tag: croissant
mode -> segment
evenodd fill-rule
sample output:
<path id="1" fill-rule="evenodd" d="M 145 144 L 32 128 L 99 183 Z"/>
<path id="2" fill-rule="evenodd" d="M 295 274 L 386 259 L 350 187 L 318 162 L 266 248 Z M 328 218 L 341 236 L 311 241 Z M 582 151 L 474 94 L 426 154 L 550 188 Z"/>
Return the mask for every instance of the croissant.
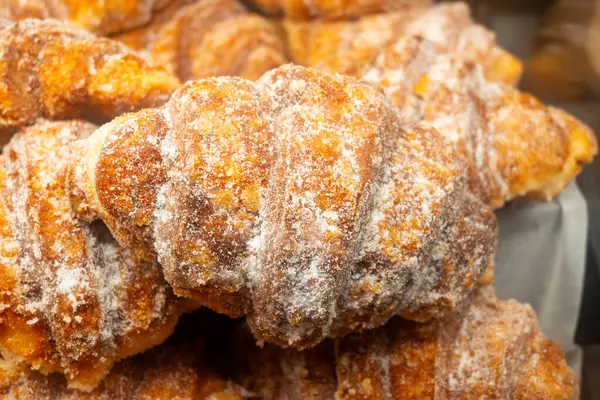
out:
<path id="1" fill-rule="evenodd" d="M 481 64 L 487 79 L 514 85 L 519 81 L 522 71 L 522 65 L 516 58 L 497 45 L 494 33 L 472 20 L 469 7 L 463 2 L 444 3 L 431 8 L 429 4 L 417 3 L 400 11 L 367 16 L 351 21 L 302 21 L 284 20 L 284 26 L 287 36 L 290 56 L 294 62 L 307 66 L 331 72 L 337 72 L 359 77 L 363 76 L 366 68 L 378 55 L 387 44 L 391 46 L 405 36 L 416 35 L 423 37 L 435 45 L 437 54 L 460 52 Z"/>
<path id="2" fill-rule="evenodd" d="M 269 15 L 283 15 L 292 19 L 301 20 L 315 18 L 338 19 L 343 19 L 356 18 L 368 14 L 384 12 L 412 7 L 417 3 L 422 4 L 432 4 L 434 0 L 322 0 L 250 0 L 248 1 L 261 11 Z"/>
<path id="3" fill-rule="evenodd" d="M 576 377 L 568 367 L 559 347 L 540 332 L 534 311 L 530 307 L 511 300 L 505 301 L 497 300 L 491 287 L 478 290 L 470 302 L 443 319 L 424 324 L 394 319 L 383 327 L 360 334 L 353 334 L 333 342 L 327 341 L 315 348 L 301 352 L 268 345 L 263 349 L 257 348 L 247 336 L 238 335 L 231 365 L 237 366 L 235 375 L 239 382 L 265 400 L 274 399 L 420 399 L 522 399 L 555 400 L 575 398 L 577 391 Z"/>
<path id="4" fill-rule="evenodd" d="M 219 400 L 240 400 L 245 398 L 243 389 L 231 382 L 224 380 L 211 371 L 202 359 L 202 347 L 198 344 L 166 344 L 146 353 L 120 362 L 94 391 L 86 393 L 67 388 L 62 378 L 54 375 L 44 376 L 22 364 L 14 364 L 0 358 L 0 394 L 3 398 L 25 400 L 125 400 L 169 399 L 190 400 L 206 399 Z"/>
<path id="5" fill-rule="evenodd" d="M 435 130 L 424 127 L 402 127 L 396 108 L 377 90 L 352 78 L 286 65 L 268 73 L 255 83 L 237 78 L 213 78 L 186 83 L 162 108 L 145 110 L 117 118 L 74 146 L 71 193 L 73 208 L 80 219 L 102 218 L 122 245 L 132 249 L 140 258 L 158 259 L 173 290 L 229 316 L 247 315 L 258 338 L 296 347 L 312 346 L 326 337 L 380 325 L 396 313 L 422 320 L 441 314 L 467 296 L 493 258 L 498 226 L 492 211 L 467 190 L 468 176 L 464 164 Z"/>
<path id="6" fill-rule="evenodd" d="M 155 61 L 177 76 L 183 81 L 211 76 L 241 76 L 248 79 L 257 79 L 265 72 L 287 62 L 284 43 L 281 35 L 275 24 L 259 15 L 248 11 L 236 0 L 204 0 L 180 7 L 182 2 L 175 2 L 161 13 L 157 14 L 150 24 L 127 33 L 112 37 L 134 49 L 148 52 Z"/>
<path id="7" fill-rule="evenodd" d="M 472 190 L 494 208 L 500 207 L 508 200 L 525 195 L 547 199 L 559 193 L 579 172 L 583 164 L 592 160 L 597 151 L 596 138 L 590 129 L 565 112 L 545 106 L 532 96 L 521 92 L 507 84 L 490 82 L 485 78 L 480 65 L 471 56 L 465 57 L 462 52 L 440 53 L 435 44 L 418 36 L 406 36 L 388 46 L 364 72 L 364 80 L 383 88 L 390 99 L 400 109 L 406 121 L 425 121 L 430 123 L 448 140 L 453 143 L 470 165 Z"/>
<path id="8" fill-rule="evenodd" d="M 99 34 L 106 34 L 124 31 L 144 24 L 149 21 L 153 13 L 167 5 L 172 0 L 129 0 L 125 1 L 115 0 L 88 0 L 84 1 L 76 0 L 3 0 L 0 9 L 0 18 L 17 21 L 29 18 L 37 18 L 42 19 L 53 18 L 71 22 L 83 28 Z"/>
<path id="9" fill-rule="evenodd" d="M 71 209 L 67 188 L 70 154 L 69 145 L 75 140 L 89 135 L 96 127 L 83 121 L 39 122 L 15 135 L 0 157 L 0 353 L 11 360 L 16 359 L 45 374 L 57 372 L 65 375 L 70 387 L 89 390 L 102 380 L 116 361 L 149 348 L 161 342 L 170 335 L 180 314 L 193 306 L 190 301 L 177 298 L 165 281 L 158 265 L 153 262 L 135 262 L 130 251 L 118 246 L 101 222 L 90 225 L 77 220 Z"/>
<path id="10" fill-rule="evenodd" d="M 67 119 L 81 116 L 96 120 L 109 119 L 124 112 L 162 104 L 179 85 L 178 80 L 161 68 L 150 63 L 124 46 L 111 40 L 96 37 L 79 28 L 53 20 L 27 20 L 0 28 L 0 129 L 28 124 L 41 116 L 56 119 Z"/>

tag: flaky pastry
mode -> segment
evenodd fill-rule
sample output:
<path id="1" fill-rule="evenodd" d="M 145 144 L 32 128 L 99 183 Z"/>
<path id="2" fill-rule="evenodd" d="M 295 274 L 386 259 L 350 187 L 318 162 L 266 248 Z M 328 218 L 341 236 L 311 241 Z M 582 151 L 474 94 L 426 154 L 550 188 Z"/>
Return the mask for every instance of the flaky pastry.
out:
<path id="1" fill-rule="evenodd" d="M 301 352 L 268 345 L 263 349 L 256 347 L 249 336 L 240 335 L 231 364 L 235 369 L 238 365 L 237 380 L 265 400 L 276 399 L 346 399 L 443 400 L 509 399 L 565 400 L 575 398 L 577 391 L 576 377 L 568 367 L 559 346 L 540 333 L 534 310 L 513 300 L 503 301 L 496 299 L 492 289 L 488 287 L 479 291 L 468 304 L 441 320 L 423 324 L 395 319 L 378 329 L 344 337 L 334 343 L 327 341 L 315 348 Z"/>
<path id="2" fill-rule="evenodd" d="M 0 160 L 0 353 L 5 357 L 28 365 L 45 374 L 57 372 L 65 375 L 70 387 L 89 390 L 102 380 L 116 361 L 156 345 L 169 336 L 180 314 L 192 306 L 187 300 L 178 299 L 164 280 L 161 268 L 154 262 L 134 262 L 131 252 L 119 246 L 101 223 L 87 224 L 75 219 L 67 191 L 68 166 L 71 158 L 70 143 L 91 133 L 95 127 L 83 121 L 53 122 L 41 121 L 17 134 L 5 148 Z"/>
<path id="3" fill-rule="evenodd" d="M 496 243 L 496 220 L 490 209 L 468 191 L 468 170 L 455 152 L 434 129 L 402 126 L 397 110 L 377 89 L 351 78 L 286 65 L 266 74 L 257 83 L 236 78 L 213 78 L 186 83 L 164 107 L 125 115 L 101 127 L 88 139 L 76 144 L 77 163 L 73 167 L 72 202 L 80 218 L 102 218 L 122 245 L 133 249 L 141 258 L 158 259 L 177 294 L 189 296 L 214 309 L 232 316 L 247 314 L 256 337 L 298 347 L 314 345 L 325 337 L 381 325 L 395 313 L 420 320 L 439 315 L 459 303 L 472 289 L 492 259 Z"/>
<path id="4" fill-rule="evenodd" d="M 54 20 L 43 20 L 29 19 L 15 24 L 0 26 L 0 129 L 18 126 L 33 122 L 37 117 L 57 118 L 90 117 L 96 120 L 109 119 L 124 112 L 160 105 L 167 100 L 171 92 L 179 86 L 178 80 L 163 69 L 153 64 L 121 44 L 104 38 L 98 38 L 80 28 Z"/>
<path id="5" fill-rule="evenodd" d="M 155 16 L 150 24 L 127 33 L 112 37 L 134 49 L 146 52 L 159 64 L 184 81 L 212 76 L 239 76 L 249 79 L 257 79 L 264 73 L 287 62 L 285 52 L 285 46 L 281 33 L 274 23 L 259 15 L 250 12 L 236 0 L 203 0 L 187 5 L 181 5 L 182 1 L 177 1 Z"/>
<path id="6" fill-rule="evenodd" d="M 477 58 L 460 51 L 448 53 L 440 52 L 435 44 L 419 36 L 407 36 L 389 45 L 364 72 L 363 79 L 384 89 L 386 94 L 400 110 L 406 122 L 427 121 L 452 143 L 470 164 L 472 189 L 495 208 L 516 197 L 526 195 L 548 199 L 559 193 L 579 172 L 583 164 L 591 161 L 597 151 L 596 139 L 590 129 L 565 112 L 544 105 L 535 98 L 501 82 L 494 83 L 486 79 Z"/>
<path id="7" fill-rule="evenodd" d="M 270 15 L 282 15 L 291 19 L 299 20 L 303 20 L 315 18 L 336 19 L 347 19 L 360 17 L 367 14 L 378 13 L 409 8 L 417 4 L 429 5 L 433 3 L 433 0 L 249 0 L 249 2 L 255 6 L 261 11 Z"/>
<path id="8" fill-rule="evenodd" d="M 153 12 L 167 5 L 172 0 L 43 0 L 0 0 L 0 18 L 16 21 L 31 18 L 46 19 L 50 18 L 68 21 L 88 30 L 101 34 L 115 33 L 130 29 L 148 22 L 152 16 Z"/>
<path id="9" fill-rule="evenodd" d="M 233 383 L 224 380 L 211 371 L 202 359 L 202 348 L 197 345 L 181 344 L 166 344 L 148 352 L 120 362 L 102 382 L 98 387 L 89 393 L 67 388 L 63 378 L 55 375 L 44 376 L 22 364 L 15 364 L 0 358 L 0 396 L 7 400 L 155 400 L 161 399 L 168 400 L 174 399 L 183 400 L 240 400 L 244 398 L 245 391 Z"/>
<path id="10" fill-rule="evenodd" d="M 497 45 L 495 33 L 476 23 L 472 20 L 469 7 L 463 2 L 446 3 L 432 7 L 428 4 L 418 2 L 399 11 L 366 16 L 356 20 L 344 21 L 302 21 L 284 20 L 284 27 L 286 32 L 290 56 L 295 63 L 331 72 L 337 72 L 359 77 L 363 76 L 365 67 L 374 60 L 385 46 L 398 41 L 405 35 L 419 35 L 434 44 L 438 54 L 460 52 L 482 65 L 486 77 L 492 81 L 498 81 L 513 85 L 519 81 L 522 71 L 522 65 L 516 58 Z"/>

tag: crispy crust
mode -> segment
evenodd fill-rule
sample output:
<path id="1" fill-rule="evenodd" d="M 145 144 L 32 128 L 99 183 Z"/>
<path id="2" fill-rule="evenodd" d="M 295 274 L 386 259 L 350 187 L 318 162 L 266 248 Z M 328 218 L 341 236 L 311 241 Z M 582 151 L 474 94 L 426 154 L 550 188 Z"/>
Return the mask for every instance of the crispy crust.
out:
<path id="1" fill-rule="evenodd" d="M 101 224 L 89 225 L 75 219 L 67 193 L 67 175 L 70 156 L 69 144 L 78 138 L 87 136 L 96 127 L 81 121 L 57 122 L 41 121 L 17 134 L 6 148 L 0 159 L 0 294 L 0 353 L 23 362 L 46 374 L 56 372 L 66 375 L 70 387 L 89 390 L 101 381 L 116 361 L 156 345 L 170 335 L 180 314 L 192 306 L 187 301 L 176 298 L 166 283 L 158 264 L 135 262 L 130 252 L 119 246 Z"/>
<path id="2" fill-rule="evenodd" d="M 140 258 L 159 260 L 174 291 L 234 317 L 247 314 L 255 334 L 262 339 L 298 347 L 312 346 L 324 338 L 381 325 L 396 313 L 415 319 L 429 319 L 451 309 L 467 296 L 493 258 L 496 241 L 496 220 L 491 210 L 468 191 L 468 174 L 459 157 L 434 129 L 418 126 L 401 128 L 397 111 L 378 90 L 352 79 L 288 65 L 268 73 L 258 83 L 232 78 L 206 79 L 185 84 L 164 107 L 121 116 L 97 131 L 87 140 L 78 143 L 72 177 L 74 202 L 82 217 L 103 219 L 122 245 L 133 249 Z"/>
<path id="3" fill-rule="evenodd" d="M 106 120 L 125 112 L 162 104 L 179 85 L 177 79 L 124 46 L 108 39 L 98 38 L 83 30 L 54 20 L 26 20 L 0 29 L 0 129 L 31 123 L 41 116 L 54 119 L 60 119 L 84 116 L 97 120 Z"/>

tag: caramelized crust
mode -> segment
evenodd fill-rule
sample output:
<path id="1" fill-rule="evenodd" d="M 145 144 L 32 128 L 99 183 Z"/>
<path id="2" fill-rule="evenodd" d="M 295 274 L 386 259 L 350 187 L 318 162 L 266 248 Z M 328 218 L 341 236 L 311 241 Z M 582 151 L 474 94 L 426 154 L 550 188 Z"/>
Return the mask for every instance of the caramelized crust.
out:
<path id="1" fill-rule="evenodd" d="M 178 85 L 177 79 L 124 46 L 111 40 L 96 37 L 79 28 L 53 20 L 26 20 L 0 29 L 0 128 L 19 126 L 30 123 L 40 116 L 57 119 L 85 116 L 94 119 L 109 119 L 124 112 L 162 104 Z"/>
<path id="2" fill-rule="evenodd" d="M 236 358 L 230 364 L 238 366 L 237 379 L 265 399 L 416 399 L 516 399 L 565 400 L 577 396 L 577 385 L 575 375 L 568 367 L 559 347 L 540 332 L 535 314 L 530 306 L 497 299 L 490 287 L 479 290 L 469 303 L 442 320 L 422 324 L 395 319 L 378 329 L 348 336 L 333 343 L 328 341 L 315 348 L 302 352 L 281 349 L 268 344 L 262 351 L 247 339 L 239 340 L 235 350 Z"/>
<path id="3" fill-rule="evenodd" d="M 470 166 L 470 187 L 493 207 L 501 207 L 505 202 L 518 196 L 531 195 L 548 199 L 557 194 L 572 180 L 585 162 L 590 162 L 597 151 L 596 137 L 585 125 L 563 112 L 546 107 L 533 97 L 503 83 L 492 83 L 485 78 L 478 57 L 466 57 L 460 52 L 442 53 L 435 44 L 418 36 L 407 36 L 388 46 L 365 71 L 364 79 L 383 88 L 407 121 L 427 121 L 452 143 Z"/>
<path id="4" fill-rule="evenodd" d="M 468 191 L 468 174 L 458 155 L 434 129 L 418 126 L 401 128 L 398 112 L 376 88 L 340 75 L 331 75 L 300 67 L 288 66 L 273 70 L 255 83 L 237 78 L 215 78 L 186 83 L 163 108 L 125 115 L 100 128 L 87 140 L 78 142 L 72 173 L 72 198 L 79 216 L 104 220 L 121 244 L 133 249 L 139 257 L 150 260 L 157 257 L 176 293 L 193 298 L 218 311 L 234 316 L 247 314 L 255 334 L 262 339 L 298 347 L 312 346 L 326 337 L 378 326 L 397 313 L 416 319 L 429 319 L 452 308 L 467 296 L 492 259 L 496 242 L 496 220 L 491 210 Z"/>
<path id="5" fill-rule="evenodd" d="M 23 400 L 119 400 L 123 399 L 132 400 L 163 399 L 196 400 L 206 399 L 217 400 L 239 400 L 243 398 L 243 390 L 236 385 L 220 378 L 205 365 L 201 358 L 202 350 L 196 345 L 162 345 L 156 349 L 123 361 L 118 364 L 96 389 L 88 393 L 68 388 L 62 377 L 56 375 L 44 376 L 22 364 L 14 364 L 0 358 L 0 394 L 3 398 Z"/>
<path id="6" fill-rule="evenodd" d="M 265 72 L 285 63 L 286 59 L 283 39 L 275 24 L 259 15 L 250 12 L 236 0 L 204 0 L 187 4 L 190 0 L 183 0 L 174 2 L 163 11 L 155 16 L 150 24 L 127 33 L 112 37 L 134 49 L 146 52 L 159 64 L 184 81 L 212 76 L 239 76 L 249 79 L 257 79 Z"/>
<path id="7" fill-rule="evenodd" d="M 88 0 L 84 1 L 78 0 L 3 0 L 0 10 L 0 18 L 17 21 L 29 18 L 47 19 L 52 18 L 67 21 L 93 32 L 100 34 L 107 34 L 119 32 L 139 26 L 149 21 L 153 12 L 167 5 L 172 0 Z"/>
<path id="8" fill-rule="evenodd" d="M 16 135 L 5 148 L 0 160 L 0 350 L 4 356 L 19 360 L 45 374 L 57 372 L 65 375 L 70 387 L 89 390 L 101 381 L 116 361 L 156 345 L 169 336 L 180 314 L 191 305 L 186 301 L 177 299 L 165 282 L 159 266 L 151 262 L 140 263 L 133 260 L 131 252 L 119 246 L 100 222 L 89 226 L 75 218 L 67 191 L 67 167 L 72 156 L 68 144 L 93 132 L 94 126 L 81 121 L 59 122 L 41 121 Z"/>
<path id="9" fill-rule="evenodd" d="M 433 0 L 249 0 L 249 2 L 263 12 L 269 15 L 282 15 L 295 20 L 303 20 L 315 18 L 336 19 L 342 19 L 357 18 L 368 14 L 385 12 L 408 8 L 413 6 L 417 3 L 422 4 L 432 4 Z"/>
<path id="10" fill-rule="evenodd" d="M 365 73 L 365 69 L 377 56 L 386 45 L 391 45 L 408 35 L 419 35 L 434 44 L 438 55 L 459 52 L 482 65 L 484 73 L 489 80 L 515 85 L 519 81 L 523 67 L 516 58 L 498 46 L 493 32 L 474 22 L 471 17 L 469 7 L 463 3 L 448 3 L 434 6 L 417 2 L 399 11 L 366 16 L 350 21 L 324 21 L 320 20 L 304 22 L 288 20 L 284 21 L 290 55 L 294 62 L 327 71 L 342 73 L 361 78 Z"/>

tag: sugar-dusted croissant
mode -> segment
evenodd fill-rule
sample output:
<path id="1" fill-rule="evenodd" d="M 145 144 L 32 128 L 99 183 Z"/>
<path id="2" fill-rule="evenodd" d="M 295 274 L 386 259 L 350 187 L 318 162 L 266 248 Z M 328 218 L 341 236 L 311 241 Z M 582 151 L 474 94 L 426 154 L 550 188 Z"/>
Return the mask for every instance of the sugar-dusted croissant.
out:
<path id="1" fill-rule="evenodd" d="M 232 316 L 247 314 L 256 337 L 298 347 L 312 346 L 326 337 L 380 325 L 396 313 L 420 320 L 441 314 L 467 296 L 493 258 L 496 241 L 496 220 L 490 209 L 468 191 L 467 170 L 455 151 L 431 128 L 402 126 L 396 108 L 376 89 L 352 78 L 286 65 L 268 73 L 255 83 L 237 78 L 215 78 L 189 82 L 176 92 L 165 106 L 122 116 L 105 125 L 74 148 L 78 162 L 72 169 L 72 202 L 80 218 L 102 218 L 123 245 L 133 249 L 140 257 L 153 259 L 156 255 L 176 293 L 194 298 L 212 308 Z"/>
<path id="2" fill-rule="evenodd" d="M 294 62 L 327 71 L 343 73 L 358 77 L 364 75 L 364 69 L 381 51 L 388 44 L 399 41 L 404 35 L 419 35 L 433 43 L 438 54 L 460 52 L 478 62 L 483 66 L 484 73 L 489 80 L 503 82 L 513 85 L 518 82 L 522 71 L 522 65 L 517 59 L 497 45 L 494 33 L 472 20 L 468 6 L 461 2 L 441 4 L 433 7 L 418 2 L 400 11 L 367 16 L 351 21 L 323 21 L 319 20 L 305 22 L 288 20 L 284 21 L 290 55 Z"/>
<path id="3" fill-rule="evenodd" d="M 99 34 L 106 34 L 120 32 L 144 24 L 150 20 L 154 11 L 161 9 L 172 0 L 88 0 L 84 1 L 78 0 L 0 0 L 0 18 L 17 21 L 29 18 L 37 18 L 42 19 L 53 18 L 71 22 L 81 27 Z"/>
<path id="4" fill-rule="evenodd" d="M 171 333 L 180 314 L 191 306 L 188 301 L 177 298 L 165 282 L 159 266 L 151 262 L 135 262 L 129 251 L 117 245 L 106 228 L 100 222 L 90 226 L 76 219 L 72 211 L 66 185 L 70 156 L 69 143 L 94 131 L 94 126 L 82 121 L 53 122 L 41 121 L 15 135 L 0 157 L 0 353 L 29 365 L 45 374 L 56 372 L 66 375 L 69 386 L 87 390 L 99 383 L 116 361 L 151 347 L 164 340 Z"/>
<path id="5" fill-rule="evenodd" d="M 182 1 L 175 2 L 157 15 L 150 24 L 127 33 L 112 37 L 135 49 L 146 51 L 157 63 L 176 75 L 183 81 L 211 76 L 241 76 L 248 79 L 257 79 L 265 72 L 287 62 L 283 37 L 274 23 L 259 15 L 250 12 L 236 0 L 204 0 L 181 6 Z"/>
<path id="6" fill-rule="evenodd" d="M 348 336 L 333 343 L 328 341 L 315 348 L 301 352 L 291 349 L 284 350 L 270 345 L 261 350 L 253 344 L 247 335 L 238 339 L 231 365 L 238 366 L 237 378 L 244 386 L 264 399 L 364 399 L 425 400 L 512 399 L 563 400 L 575 398 L 577 387 L 575 375 L 568 367 L 560 348 L 540 332 L 535 314 L 530 306 L 497 299 L 490 287 L 479 290 L 471 302 L 442 320 L 422 324 L 394 319 L 382 328 Z"/>
<path id="7" fill-rule="evenodd" d="M 416 3 L 425 4 L 432 4 L 434 0 L 249 0 L 249 2 L 255 6 L 261 11 L 270 15 L 283 15 L 291 19 L 302 20 L 314 18 L 337 19 L 345 19 L 361 17 L 367 14 L 378 13 L 402 9 L 414 6 Z"/>
<path id="8" fill-rule="evenodd" d="M 494 207 L 500 207 L 507 201 L 518 196 L 528 195 L 547 199 L 557 194 L 576 176 L 584 163 L 590 162 L 597 151 L 596 137 L 586 126 L 564 112 L 544 105 L 532 96 L 521 92 L 509 85 L 491 82 L 486 79 L 476 57 L 470 55 L 465 57 L 463 52 L 440 53 L 435 44 L 418 36 L 407 36 L 389 45 L 364 72 L 364 80 L 384 88 L 387 95 L 401 111 L 407 121 L 428 121 L 454 145 L 469 163 L 471 171 L 471 187 Z"/>
<path id="9" fill-rule="evenodd" d="M 32 122 L 40 116 L 51 118 L 91 117 L 95 119 L 109 119 L 124 112 L 162 104 L 179 84 L 178 80 L 161 68 L 152 64 L 123 45 L 107 39 L 98 38 L 79 28 L 53 20 L 36 20 L 30 19 L 0 28 L 0 129 L 17 126 Z"/>
<path id="10" fill-rule="evenodd" d="M 200 344 L 166 344 L 148 352 L 120 362 L 94 391 L 87 393 L 67 388 L 63 378 L 55 375 L 44 376 L 22 364 L 15 364 L 0 357 L 0 395 L 3 399 L 18 400 L 145 400 L 153 399 L 204 400 L 240 400 L 245 397 L 243 390 L 232 382 L 224 380 L 210 370 L 202 358 L 202 348 Z"/>

